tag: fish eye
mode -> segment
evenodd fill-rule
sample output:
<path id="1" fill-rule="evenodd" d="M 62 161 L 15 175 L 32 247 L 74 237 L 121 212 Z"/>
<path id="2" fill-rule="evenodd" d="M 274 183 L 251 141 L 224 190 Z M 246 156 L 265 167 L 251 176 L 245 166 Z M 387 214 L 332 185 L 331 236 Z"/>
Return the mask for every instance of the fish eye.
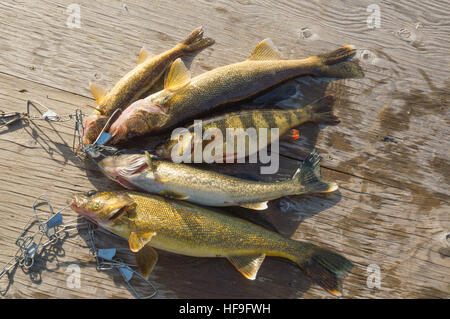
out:
<path id="1" fill-rule="evenodd" d="M 91 190 L 87 192 L 87 196 L 90 197 L 96 194 L 98 192 L 95 190 Z"/>

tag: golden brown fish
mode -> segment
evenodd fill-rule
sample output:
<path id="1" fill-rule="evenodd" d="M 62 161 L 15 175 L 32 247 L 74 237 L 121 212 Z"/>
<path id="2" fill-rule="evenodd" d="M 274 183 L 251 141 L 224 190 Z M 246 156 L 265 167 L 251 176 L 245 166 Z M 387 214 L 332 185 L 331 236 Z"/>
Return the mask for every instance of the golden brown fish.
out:
<path id="1" fill-rule="evenodd" d="M 176 60 L 172 65 L 165 83 L 165 89 L 155 93 L 144 99 L 135 102 L 110 126 L 109 133 L 114 136 L 110 143 L 114 144 L 125 141 L 135 136 L 167 130 L 183 120 L 194 117 L 208 110 L 227 103 L 241 101 L 284 81 L 298 76 L 309 75 L 340 78 L 359 77 L 363 75 L 359 66 L 351 61 L 344 61 L 356 52 L 353 48 L 346 46 L 328 53 L 299 60 L 282 60 L 278 52 L 274 47 L 270 40 L 266 39 L 259 44 L 246 61 L 221 67 L 202 74 L 192 79 L 188 71 L 180 59 Z"/>
<path id="2" fill-rule="evenodd" d="M 284 196 L 332 192 L 338 189 L 337 183 L 324 181 L 320 175 L 320 161 L 318 152 L 314 150 L 305 159 L 302 165 L 295 173 L 292 178 L 284 181 L 266 182 L 248 180 L 198 168 L 194 166 L 163 161 L 153 158 L 148 154 L 127 154 L 105 157 L 98 164 L 107 177 L 119 183 L 128 189 L 144 191 L 208 206 L 239 206 L 256 210 L 262 210 L 267 208 L 267 202 Z"/>
<path id="3" fill-rule="evenodd" d="M 137 100 L 152 87 L 174 60 L 189 53 L 208 47 L 215 42 L 209 38 L 203 38 L 203 30 L 200 26 L 192 32 L 185 40 L 177 44 L 171 49 L 153 57 L 148 51 L 141 49 L 137 65 L 134 69 L 121 78 L 109 92 L 91 82 L 90 89 L 98 104 L 97 111 L 93 114 L 85 119 L 84 124 L 85 129 L 83 143 L 85 145 L 93 143 L 106 123 L 109 117 L 118 109 L 123 110 L 132 103 Z"/>
<path id="4" fill-rule="evenodd" d="M 265 257 L 272 256 L 288 259 L 295 263 L 314 281 L 333 295 L 340 295 L 342 284 L 341 279 L 352 267 L 352 263 L 344 257 L 329 250 L 307 242 L 295 241 L 247 221 L 185 202 L 167 199 L 159 196 L 132 192 L 90 192 L 86 194 L 78 194 L 74 196 L 71 206 L 74 211 L 115 234 L 128 240 L 130 249 L 137 254 L 137 263 L 142 274 L 148 276 L 157 261 L 157 253 L 153 248 L 164 250 L 179 254 L 198 257 L 225 257 L 248 279 L 255 279 L 258 271 Z"/>

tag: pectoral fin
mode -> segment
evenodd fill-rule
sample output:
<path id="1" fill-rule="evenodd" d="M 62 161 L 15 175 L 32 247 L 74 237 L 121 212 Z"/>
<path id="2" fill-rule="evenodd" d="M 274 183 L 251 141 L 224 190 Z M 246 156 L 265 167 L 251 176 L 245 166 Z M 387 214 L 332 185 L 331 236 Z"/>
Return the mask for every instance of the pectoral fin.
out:
<path id="1" fill-rule="evenodd" d="M 98 85 L 94 83 L 90 83 L 89 86 L 92 94 L 96 101 L 99 106 L 108 93 L 107 90 Z"/>
<path id="2" fill-rule="evenodd" d="M 145 154 L 146 162 L 149 168 L 154 172 L 155 172 L 156 168 L 152 159 L 151 154 L 150 156 L 149 152 L 145 151 Z"/>
<path id="3" fill-rule="evenodd" d="M 150 53 L 150 52 L 143 48 L 141 48 L 138 59 L 137 64 L 140 64 L 144 62 L 148 59 L 153 57 L 154 55 Z"/>
<path id="4" fill-rule="evenodd" d="M 251 203 L 239 204 L 239 206 L 250 209 L 257 210 L 264 210 L 268 208 L 268 204 L 267 206 L 268 201 L 263 201 L 265 202 Z"/>
<path id="5" fill-rule="evenodd" d="M 185 200 L 189 198 L 190 197 L 183 194 L 172 191 L 164 191 L 157 193 L 162 196 L 171 198 L 181 200 Z"/>
<path id="6" fill-rule="evenodd" d="M 261 255 L 249 256 L 231 256 L 227 258 L 239 272 L 247 278 L 247 279 L 254 280 L 265 257 L 265 253 Z"/>
<path id="7" fill-rule="evenodd" d="M 269 38 L 267 38 L 259 43 L 253 51 L 249 57 L 248 60 L 280 60 L 282 59 L 281 55 L 278 50 L 273 43 Z"/>
<path id="8" fill-rule="evenodd" d="M 173 62 L 167 75 L 165 82 L 164 89 L 171 91 L 176 91 L 186 86 L 190 83 L 191 79 L 191 75 L 190 73 L 180 58 L 179 58 Z"/>
<path id="9" fill-rule="evenodd" d="M 136 261 L 138 268 L 139 272 L 146 278 L 149 276 L 158 260 L 158 255 L 156 251 L 150 246 L 146 244 L 143 248 L 136 253 Z"/>
<path id="10" fill-rule="evenodd" d="M 154 175 L 154 179 L 156 182 L 163 183 L 167 182 L 169 180 L 166 178 L 164 178 L 157 176 L 156 168 L 157 169 L 155 164 L 150 154 L 146 151 L 145 152 L 146 163 L 148 166 L 152 171 Z"/>
<path id="11" fill-rule="evenodd" d="M 129 246 L 131 251 L 136 252 L 140 251 L 151 239 L 152 237 L 156 235 L 156 232 L 152 232 L 142 233 L 137 234 L 136 232 L 131 232 L 129 239 Z"/>

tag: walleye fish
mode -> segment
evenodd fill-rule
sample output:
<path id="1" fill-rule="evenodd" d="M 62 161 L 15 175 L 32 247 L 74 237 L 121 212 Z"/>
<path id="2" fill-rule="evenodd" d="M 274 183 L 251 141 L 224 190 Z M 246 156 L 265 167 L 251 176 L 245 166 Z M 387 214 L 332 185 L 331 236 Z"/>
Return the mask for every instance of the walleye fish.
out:
<path id="1" fill-rule="evenodd" d="M 278 109 L 267 109 L 243 111 L 230 113 L 208 119 L 187 127 L 189 131 L 190 136 L 183 133 L 172 134 L 171 138 L 157 146 L 155 151 L 157 155 L 168 160 L 172 160 L 172 152 L 176 152 L 179 157 L 185 154 L 191 154 L 191 162 L 194 162 L 194 156 L 195 132 L 200 131 L 204 137 L 206 131 L 212 129 L 218 129 L 220 132 L 221 140 L 217 142 L 216 135 L 202 141 L 202 147 L 203 151 L 209 144 L 212 150 L 211 155 L 215 162 L 235 162 L 250 156 L 254 155 L 262 149 L 267 147 L 270 143 L 285 134 L 293 128 L 307 122 L 335 124 L 339 123 L 338 118 L 334 116 L 333 111 L 334 98 L 331 96 L 327 96 L 317 102 L 302 108 L 286 110 Z M 229 136 L 234 140 L 236 135 L 238 141 L 245 141 L 244 147 L 238 142 L 233 143 L 234 148 L 230 150 L 226 148 L 228 135 L 226 130 L 229 129 L 242 129 L 242 131 L 235 131 L 235 135 Z M 267 134 L 264 139 L 260 138 L 260 128 L 266 129 Z M 293 139 L 299 138 L 298 131 L 292 130 L 291 135 Z M 278 128 L 278 134 L 271 134 L 271 128 Z M 219 154 L 215 154 L 215 145 L 212 144 L 219 142 L 216 148 L 220 150 Z M 247 129 L 252 129 L 255 136 L 250 136 Z M 238 147 L 246 152 L 240 153 Z M 246 139 L 248 135 L 248 143 Z"/>
<path id="2" fill-rule="evenodd" d="M 146 151 L 146 155 L 128 154 L 107 157 L 97 163 L 107 177 L 119 183 L 126 188 L 134 190 L 140 190 L 208 206 L 239 206 L 256 210 L 263 210 L 267 208 L 267 202 L 284 196 L 317 193 L 329 193 L 338 189 L 337 183 L 323 181 L 320 175 L 319 155 L 315 150 L 306 157 L 301 167 L 295 173 L 292 179 L 280 182 L 264 182 L 248 180 L 198 168 L 190 165 L 178 164 L 153 158 Z"/>
<path id="3" fill-rule="evenodd" d="M 364 76 L 358 64 L 351 61 L 344 61 L 356 52 L 352 47 L 346 46 L 328 53 L 299 60 L 282 60 L 280 55 L 270 40 L 267 39 L 259 43 L 246 61 L 217 68 L 193 78 L 180 59 L 176 60 L 172 65 L 165 82 L 165 88 L 129 106 L 127 114 L 122 114 L 110 127 L 109 132 L 113 137 L 109 144 L 116 144 L 127 140 L 135 136 L 164 131 L 184 120 L 194 117 L 217 106 L 246 99 L 273 86 L 289 79 L 304 75 L 311 75 L 323 77 L 345 78 Z"/>
<path id="4" fill-rule="evenodd" d="M 340 296 L 342 288 L 342 278 L 354 265 L 344 257 L 329 250 L 310 243 L 293 240 L 242 219 L 217 212 L 182 201 L 173 200 L 154 195 L 123 191 L 121 192 L 92 192 L 74 195 L 71 206 L 74 211 L 91 221 L 115 234 L 128 240 L 131 251 L 136 252 L 136 259 L 140 272 L 147 278 L 157 261 L 158 255 L 154 248 L 179 254 L 197 257 L 226 257 L 240 273 L 253 281 L 266 255 L 285 258 L 294 262 L 315 282 L 332 294 Z"/>
<path id="5" fill-rule="evenodd" d="M 213 44 L 214 40 L 207 38 L 203 38 L 203 30 L 200 26 L 192 32 L 185 40 L 177 44 L 173 48 L 158 55 L 154 56 L 149 52 L 144 49 L 141 49 L 136 67 L 119 80 L 113 88 L 109 92 L 97 85 L 92 83 L 90 85 L 90 89 L 98 104 L 97 111 L 93 114 L 85 119 L 84 124 L 85 130 L 83 144 L 85 145 L 93 143 L 99 134 L 109 118 L 115 110 L 120 109 L 124 110 L 128 106 L 135 101 L 141 98 L 156 82 L 163 74 L 173 61 L 182 56 L 187 54 L 207 47 Z"/>

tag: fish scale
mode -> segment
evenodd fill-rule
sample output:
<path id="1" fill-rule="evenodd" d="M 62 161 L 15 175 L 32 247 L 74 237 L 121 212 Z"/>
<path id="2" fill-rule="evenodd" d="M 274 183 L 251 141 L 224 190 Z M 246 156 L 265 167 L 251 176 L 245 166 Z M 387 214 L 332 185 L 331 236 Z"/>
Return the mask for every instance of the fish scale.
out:
<path id="1" fill-rule="evenodd" d="M 156 262 L 157 254 L 154 248 L 195 257 L 226 257 L 247 279 L 255 279 L 265 256 L 274 256 L 288 259 L 295 263 L 318 284 L 331 293 L 339 295 L 342 288 L 341 278 L 351 269 L 352 263 L 344 257 L 329 250 L 310 243 L 293 240 L 242 219 L 224 214 L 202 207 L 181 201 L 172 200 L 155 195 L 122 191 L 120 192 L 100 192 L 93 194 L 75 194 L 71 206 L 73 210 L 115 234 L 129 240 L 130 247 L 136 254 L 136 258 L 139 268 L 148 275 Z M 118 210 L 122 215 L 117 216 Z"/>
<path id="2" fill-rule="evenodd" d="M 190 202 L 209 206 L 239 206 L 256 210 L 262 210 L 267 208 L 267 201 L 289 195 L 296 195 L 333 192 L 339 187 L 334 183 L 325 181 L 320 177 L 319 156 L 314 150 L 304 161 L 300 169 L 295 172 L 293 178 L 284 181 L 266 182 L 248 180 L 227 175 L 212 171 L 201 169 L 191 165 L 179 164 L 153 158 L 148 153 L 144 155 L 136 154 L 125 154 L 107 157 L 101 160 L 98 164 L 107 177 L 130 189 L 138 189 L 172 198 L 183 199 Z"/>
<path id="3" fill-rule="evenodd" d="M 277 109 L 269 109 L 253 110 L 234 112 L 203 120 L 201 123 L 195 123 L 187 128 L 191 133 L 192 138 L 190 146 L 193 150 L 195 128 L 201 126 L 203 132 L 211 128 L 217 128 L 222 132 L 223 144 L 222 154 L 226 154 L 226 158 L 233 156 L 238 160 L 251 155 L 249 148 L 249 143 L 245 143 L 245 154 L 237 154 L 238 148 L 237 142 L 232 155 L 227 148 L 227 129 L 233 129 L 242 128 L 245 134 L 248 129 L 254 128 L 256 131 L 256 136 L 258 145 L 257 152 L 265 148 L 274 139 L 284 135 L 291 129 L 299 126 L 306 122 L 314 122 L 320 124 L 336 124 L 340 122 L 333 114 L 333 108 L 334 98 L 331 96 L 327 96 L 309 105 L 300 108 L 287 110 Z M 177 145 L 178 141 L 183 133 L 172 135 L 170 139 L 157 146 L 156 153 L 163 158 L 170 160 L 173 147 Z M 267 129 L 267 141 L 262 140 L 259 129 Z M 271 136 L 271 128 L 278 128 L 278 136 Z M 203 149 L 210 141 L 205 139 Z M 194 154 L 192 154 L 191 161 L 194 161 Z M 184 155 L 185 150 L 182 148 Z"/>
<path id="4" fill-rule="evenodd" d="M 142 98 L 164 73 L 174 60 L 189 53 L 208 47 L 215 42 L 209 38 L 203 38 L 203 29 L 200 27 L 194 30 L 185 40 L 179 43 L 172 48 L 156 56 L 152 56 L 148 51 L 141 49 L 137 65 L 119 80 L 109 92 L 95 84 L 90 83 L 90 89 L 98 104 L 95 113 L 86 118 L 84 125 L 85 128 L 83 142 L 84 145 L 92 144 L 96 139 L 105 125 L 109 117 L 118 109 L 123 110 L 132 103 Z"/>
<path id="5" fill-rule="evenodd" d="M 173 63 L 167 77 L 164 89 L 138 101 L 130 107 L 131 113 L 119 117 L 111 127 L 109 133 L 114 137 L 110 143 L 115 144 L 123 142 L 133 137 L 151 133 L 158 133 L 166 131 L 188 118 L 192 118 L 223 105 L 240 101 L 250 98 L 265 90 L 289 79 L 306 75 L 341 78 L 352 77 L 359 77 L 363 75 L 360 66 L 350 61 L 344 61 L 355 53 L 354 49 L 347 46 L 328 53 L 299 60 L 282 60 L 279 54 L 271 41 L 267 39 L 260 42 L 246 61 L 220 67 L 191 78 L 190 73 L 181 61 Z M 161 111 L 156 111 L 154 107 L 159 107 Z"/>

